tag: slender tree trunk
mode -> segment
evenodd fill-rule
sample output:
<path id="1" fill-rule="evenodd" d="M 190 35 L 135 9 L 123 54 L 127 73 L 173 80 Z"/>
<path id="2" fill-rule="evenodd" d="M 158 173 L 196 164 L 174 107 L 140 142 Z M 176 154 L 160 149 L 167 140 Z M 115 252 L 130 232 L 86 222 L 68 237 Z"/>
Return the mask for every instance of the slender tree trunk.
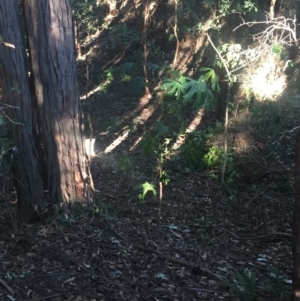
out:
<path id="1" fill-rule="evenodd" d="M 275 8 L 276 0 L 271 0 L 270 5 L 270 15 L 271 19 L 273 19 L 275 15 Z"/>
<path id="2" fill-rule="evenodd" d="M 225 68 L 218 68 L 219 81 L 219 85 L 221 89 L 220 92 L 217 97 L 216 108 L 216 118 L 219 122 L 223 122 L 225 118 L 226 109 L 228 93 L 229 88 L 228 79 L 226 76 L 226 71 L 223 69 Z"/>
<path id="3" fill-rule="evenodd" d="M 295 168 L 294 199 L 293 222 L 293 292 L 294 300 L 300 301 L 300 132 L 297 137 L 296 147 L 295 154 Z"/>
<path id="4" fill-rule="evenodd" d="M 18 194 L 18 202 L 22 216 L 25 221 L 30 221 L 35 219 L 43 203 L 43 184 L 39 166 L 38 153 L 35 146 L 34 135 L 34 126 L 32 116 L 32 101 L 29 87 L 28 68 L 23 45 L 23 38 L 21 31 L 17 1 L 9 0 L 0 0 L 0 35 L 4 43 L 0 43 L 0 82 L 4 101 L 6 105 L 5 112 L 10 119 L 11 134 L 16 144 L 14 155 L 18 157 L 14 161 L 15 181 Z"/>
<path id="5" fill-rule="evenodd" d="M 39 149 L 44 166 L 43 170 L 45 186 L 50 193 L 51 202 L 66 203 L 76 200 L 83 202 L 90 202 L 93 185 L 88 162 L 85 152 L 80 119 L 81 113 L 79 106 L 79 94 L 76 71 L 74 34 L 72 24 L 72 12 L 69 0 L 50 0 L 46 1 L 36 0 L 24 0 L 24 8 L 27 34 L 29 41 L 29 50 L 31 61 L 31 70 L 35 89 L 34 94 L 36 101 L 36 111 L 40 140 Z"/>

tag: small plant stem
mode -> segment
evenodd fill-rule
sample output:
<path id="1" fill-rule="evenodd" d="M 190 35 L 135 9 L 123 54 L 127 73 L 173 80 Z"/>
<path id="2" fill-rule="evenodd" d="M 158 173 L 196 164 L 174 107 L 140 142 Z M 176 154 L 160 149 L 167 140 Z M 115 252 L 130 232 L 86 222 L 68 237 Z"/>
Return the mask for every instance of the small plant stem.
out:
<path id="1" fill-rule="evenodd" d="M 149 22 L 150 16 L 150 4 L 148 0 L 147 0 L 145 5 L 144 14 L 144 18 L 143 37 L 143 50 L 144 64 L 143 69 L 144 73 L 145 85 L 145 94 L 148 95 L 150 94 L 149 81 L 149 79 L 147 67 L 148 52 L 147 41 L 147 35 Z"/>
<path id="2" fill-rule="evenodd" d="M 230 95 L 231 85 L 231 83 L 228 88 L 228 93 L 226 99 L 226 108 L 225 112 L 224 133 L 225 137 L 224 142 L 224 156 L 222 169 L 221 176 L 221 180 L 222 186 L 225 182 L 225 176 L 227 164 L 227 160 L 228 144 L 228 125 L 229 121 L 228 112 L 228 104 Z"/>
<path id="3" fill-rule="evenodd" d="M 161 178 L 162 180 L 162 168 L 163 167 L 159 166 L 159 197 L 158 195 L 159 200 L 158 215 L 158 227 L 160 230 L 161 224 L 161 215 L 162 207 L 163 191 L 163 184 Z"/>
<path id="4" fill-rule="evenodd" d="M 228 91 L 227 91 L 225 115 L 224 128 L 225 128 L 224 133 L 225 138 L 224 141 L 224 157 L 222 169 L 221 174 L 221 180 L 222 186 L 225 182 L 225 176 L 227 164 L 228 141 L 228 125 L 229 121 L 228 114 L 228 106 L 231 88 L 231 80 L 230 82 L 231 76 L 231 72 L 230 72 L 226 62 L 219 51 L 218 50 L 215 46 L 210 37 L 207 33 L 207 38 L 219 57 L 226 71 L 229 82 Z"/>
<path id="5" fill-rule="evenodd" d="M 270 7 L 270 15 L 271 19 L 273 19 L 275 15 L 275 8 L 276 0 L 271 0 Z"/>
<path id="6" fill-rule="evenodd" d="M 207 36 L 207 37 L 211 45 L 214 49 L 222 62 L 227 74 L 228 78 L 230 78 L 231 74 L 231 72 L 230 72 L 226 62 L 219 51 L 218 50 L 215 46 L 210 37 L 208 33 Z"/>
<path id="7" fill-rule="evenodd" d="M 91 120 L 91 102 L 88 98 L 89 79 L 89 63 L 88 56 L 87 54 L 85 59 L 86 67 L 86 99 L 88 106 L 88 112 L 87 117 L 88 121 L 89 133 L 89 153 L 87 154 L 89 162 L 90 162 L 91 158 L 92 145 L 93 131 L 93 126 Z"/>
<path id="8" fill-rule="evenodd" d="M 161 181 L 159 183 L 159 203 L 158 218 L 158 227 L 160 230 L 161 226 L 161 215 L 162 199 L 163 189 L 163 185 Z"/>
<path id="9" fill-rule="evenodd" d="M 178 37 L 178 32 L 177 34 L 178 28 L 178 0 L 175 0 L 175 23 L 173 28 L 174 32 L 174 35 L 176 39 L 176 48 L 173 63 L 173 68 L 175 69 L 177 61 L 178 54 L 179 50 L 179 45 L 180 43 Z"/>

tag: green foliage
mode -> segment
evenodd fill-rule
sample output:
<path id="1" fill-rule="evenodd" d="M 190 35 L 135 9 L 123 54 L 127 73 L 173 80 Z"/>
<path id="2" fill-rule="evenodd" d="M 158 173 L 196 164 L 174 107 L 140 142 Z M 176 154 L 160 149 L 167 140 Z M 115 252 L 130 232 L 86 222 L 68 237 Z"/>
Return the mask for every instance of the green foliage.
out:
<path id="1" fill-rule="evenodd" d="M 55 224 L 62 227 L 67 227 L 71 226 L 71 224 L 75 221 L 66 213 L 58 213 L 55 219 Z"/>
<path id="2" fill-rule="evenodd" d="M 168 111 L 167 112 L 170 116 L 174 116 L 180 123 L 183 123 L 184 121 L 183 110 L 184 104 L 183 106 L 182 102 L 174 101 L 171 97 L 165 96 L 163 98 L 163 107 L 164 111 Z"/>
<path id="3" fill-rule="evenodd" d="M 134 186 L 134 190 L 140 190 L 141 192 L 138 196 L 139 201 L 140 201 L 144 200 L 148 192 L 152 192 L 155 197 L 157 194 L 157 193 L 156 189 L 154 185 L 148 182 L 144 182 L 146 183 L 136 185 Z"/>
<path id="4" fill-rule="evenodd" d="M 242 48 L 240 44 L 223 44 L 217 48 L 219 52 L 229 69 L 231 71 L 240 66 L 241 66 L 246 63 L 241 54 L 241 50 Z M 219 67 L 220 68 L 224 68 L 223 63 L 218 55 L 216 55 L 214 65 Z"/>
<path id="5" fill-rule="evenodd" d="M 220 14 L 227 15 L 231 13 L 232 13 L 231 7 L 232 1 L 228 0 L 222 0 L 221 2 L 220 0 L 219 12 Z"/>
<path id="6" fill-rule="evenodd" d="M 212 89 L 212 91 L 219 92 L 220 92 L 221 89 L 218 83 L 218 79 L 217 75 L 214 70 L 214 69 L 209 68 L 205 67 L 203 67 L 199 70 L 205 72 L 204 74 L 204 78 L 205 82 L 210 83 L 210 85 Z"/>
<path id="7" fill-rule="evenodd" d="M 185 93 L 184 92 L 183 100 L 184 102 L 189 103 L 195 100 L 194 105 L 195 109 L 199 109 L 202 106 L 208 106 L 214 99 L 214 97 L 211 91 L 208 87 L 204 79 L 204 77 L 202 77 L 197 81 L 193 79 L 188 79 L 186 83 L 183 88 Z"/>
<path id="8" fill-rule="evenodd" d="M 277 43 L 272 45 L 272 52 L 275 54 L 279 55 L 281 60 L 286 61 L 287 61 L 287 55 L 288 57 L 286 50 L 283 46 L 283 45 Z M 289 64 L 289 62 L 286 63 Z"/>
<path id="9" fill-rule="evenodd" d="M 144 94 L 145 88 L 145 82 L 143 77 L 140 77 L 138 76 L 131 79 L 130 80 L 128 84 L 128 93 L 133 96 L 141 96 Z"/>
<path id="10" fill-rule="evenodd" d="M 191 133 L 188 138 L 186 142 L 180 149 L 180 157 L 182 158 L 183 162 L 184 165 L 190 168 L 199 169 L 204 168 L 204 165 L 202 159 L 206 151 L 207 146 L 206 145 L 207 141 L 207 137 L 205 136 L 205 132 L 197 131 L 198 132 Z"/>
<path id="11" fill-rule="evenodd" d="M 255 3 L 250 0 L 245 0 L 244 2 L 244 6 L 245 12 L 256 11 L 259 9 L 256 7 L 256 3 Z"/>
<path id="12" fill-rule="evenodd" d="M 134 186 L 134 190 L 141 190 L 141 192 L 138 196 L 138 200 L 140 201 L 144 200 L 144 199 L 148 193 L 148 192 L 152 192 L 155 197 L 157 195 L 157 191 L 155 185 L 156 184 L 151 184 L 147 182 L 145 182 L 145 183 Z M 163 152 L 158 160 L 158 161 L 161 160 L 158 165 L 157 168 L 157 172 L 159 176 L 159 183 L 160 181 L 163 185 L 167 185 L 169 183 L 170 179 L 166 170 L 163 169 L 165 161 L 164 155 Z"/>
<path id="13" fill-rule="evenodd" d="M 194 108 L 198 109 L 202 106 L 209 106 L 213 101 L 215 99 L 207 83 L 207 80 L 212 80 L 210 75 L 209 77 L 201 75 L 198 81 L 188 77 L 182 76 L 177 80 L 169 78 L 164 81 L 161 88 L 163 89 L 168 96 L 174 96 L 179 101 L 183 101 L 183 104 L 193 103 Z"/>
<path id="14" fill-rule="evenodd" d="M 224 153 L 223 148 L 217 147 L 218 146 L 213 146 L 209 148 L 207 153 L 203 156 L 203 162 L 206 167 L 207 168 L 211 168 L 219 166 L 222 162 L 224 157 Z"/>
<path id="15" fill-rule="evenodd" d="M 244 301 L 255 301 L 256 299 L 255 287 L 256 285 L 256 273 L 254 270 L 250 270 L 246 269 L 244 272 L 244 275 L 238 272 L 236 272 L 235 276 L 234 283 L 228 282 L 230 281 L 225 281 L 226 284 Z"/>
<path id="16" fill-rule="evenodd" d="M 166 126 L 164 122 L 160 120 L 161 121 L 157 121 L 155 125 L 155 129 L 158 137 L 165 137 L 169 134 L 169 130 L 170 131 L 168 126 Z"/>
<path id="17" fill-rule="evenodd" d="M 153 153 L 159 146 L 159 137 L 157 136 L 153 136 L 150 134 L 146 134 L 143 139 L 141 143 L 143 150 L 146 155 L 153 154 Z"/>
<path id="18" fill-rule="evenodd" d="M 122 81 L 127 83 L 127 93 L 132 96 L 136 96 L 137 97 L 143 95 L 145 88 L 145 81 L 142 75 L 143 71 L 142 64 L 130 62 L 125 62 L 127 63 L 122 64 L 115 68 L 110 67 L 109 69 L 105 70 L 104 74 L 101 77 L 101 85 L 100 83 L 101 90 L 106 92 L 109 87 L 116 76 L 120 76 Z M 148 63 L 146 66 L 149 72 L 154 76 L 162 69 L 159 65 L 152 63 Z"/>
<path id="19" fill-rule="evenodd" d="M 123 23 L 119 23 L 109 29 L 110 31 L 109 37 L 111 44 L 111 49 L 113 50 L 117 49 L 121 47 L 124 49 L 133 49 L 132 46 L 133 44 L 140 43 L 141 38 L 140 34 L 135 27 L 128 26 L 127 24 Z M 141 56 L 139 54 L 139 60 Z"/>
<path id="20" fill-rule="evenodd" d="M 250 0 L 245 0 L 243 4 L 237 3 L 233 1 L 229 0 L 221 0 L 219 6 L 219 13 L 225 16 L 234 13 L 244 14 L 251 11 L 257 11 L 257 8 L 254 2 Z"/>
<path id="21" fill-rule="evenodd" d="M 227 286 L 238 296 L 240 300 L 247 301 L 254 301 L 259 299 L 256 293 L 257 278 L 256 271 L 254 270 L 245 269 L 243 274 L 239 272 L 236 272 L 232 281 L 224 280 Z M 262 279 L 266 292 L 273 296 L 273 300 L 284 301 L 290 300 L 289 294 L 286 290 L 286 285 L 284 282 L 284 278 L 280 271 L 276 268 L 271 267 L 269 275 L 271 277 L 266 277 Z"/>
<path id="22" fill-rule="evenodd" d="M 272 47 L 272 52 L 276 54 L 281 55 L 279 54 L 283 51 L 284 47 L 283 49 L 282 45 L 278 44 L 274 44 Z"/>
<path id="23" fill-rule="evenodd" d="M 194 169 L 201 169 L 212 170 L 211 174 L 214 178 L 218 178 L 219 176 L 224 159 L 224 148 L 217 146 L 210 146 L 210 139 L 220 131 L 220 127 L 218 126 L 214 129 L 210 128 L 205 131 L 197 131 L 190 134 L 185 144 L 179 149 L 179 154 L 183 161 L 183 164 L 188 167 Z M 240 173 L 238 168 L 236 164 L 234 153 L 231 149 L 227 153 L 227 160 L 226 179 L 227 183 L 233 183 L 240 177 Z"/>
<path id="24" fill-rule="evenodd" d="M 103 92 L 107 92 L 110 86 L 114 79 L 113 70 L 112 66 L 104 71 L 104 75 L 103 73 L 100 78 L 101 83 L 99 85 L 101 91 Z"/>
<path id="25" fill-rule="evenodd" d="M 271 279 L 270 283 L 267 286 L 273 294 L 275 296 L 276 300 L 285 301 L 291 300 L 290 299 L 289 294 L 287 290 L 286 289 L 286 284 L 284 281 L 284 277 L 280 271 L 276 268 L 275 267 L 271 267 L 269 270 Z"/>
<path id="26" fill-rule="evenodd" d="M 177 100 L 181 100 L 185 92 L 183 88 L 186 83 L 186 77 L 182 76 L 177 80 L 174 80 L 170 78 L 166 79 L 163 84 L 161 88 L 165 91 L 168 96 L 175 96 Z"/>
<path id="27" fill-rule="evenodd" d="M 142 141 L 142 144 L 145 154 L 154 154 L 156 158 L 157 162 L 156 170 L 155 170 L 159 178 L 159 182 L 166 186 L 169 183 L 170 179 L 165 169 L 165 163 L 168 158 L 172 156 L 172 150 L 170 146 L 172 139 L 164 136 L 169 132 L 167 127 L 161 122 L 157 122 L 157 134 L 154 136 L 149 135 L 151 134 L 146 135 Z M 147 192 L 151 190 L 156 197 L 156 189 L 154 194 L 155 185 L 151 184 L 151 188 L 149 182 L 146 182 L 147 185 L 142 187 L 145 192 L 139 195 L 138 198 L 139 200 L 144 199 Z M 161 143 L 160 141 L 164 141 Z M 136 186 L 139 187 L 141 186 Z"/>
<path id="28" fill-rule="evenodd" d="M 105 206 L 101 205 L 98 205 L 93 208 L 93 212 L 95 216 L 106 217 L 107 217 L 108 213 L 107 212 L 107 208 Z"/>
<path id="29" fill-rule="evenodd" d="M 161 173 L 160 181 L 165 185 L 167 185 L 169 183 L 170 179 L 167 172 L 165 171 L 167 170 L 163 170 Z"/>
<path id="30" fill-rule="evenodd" d="M 128 63 L 125 63 L 119 66 L 115 69 L 115 73 L 116 72 L 122 75 L 127 75 L 132 74 L 134 69 L 136 68 L 134 63 L 130 62 L 126 62 Z"/>
<path id="31" fill-rule="evenodd" d="M 101 25 L 99 22 L 100 18 L 99 17 L 103 11 L 103 9 L 99 6 L 97 4 L 95 0 L 72 0 L 71 2 L 74 13 L 75 18 L 77 22 L 77 26 L 81 28 L 82 30 L 86 31 L 90 34 L 95 33 L 97 30 Z"/>
<path id="32" fill-rule="evenodd" d="M 217 169 L 217 171 L 211 174 L 213 177 L 218 178 L 224 161 L 224 149 L 220 147 L 215 146 L 211 146 L 208 150 L 205 155 L 204 155 L 202 160 L 204 168 L 207 169 Z M 232 150 L 228 150 L 226 160 L 227 164 L 226 173 L 226 182 L 229 183 L 234 183 L 234 181 L 240 177 L 239 171 L 235 163 L 234 156 L 234 154 Z"/>
<path id="33" fill-rule="evenodd" d="M 256 129 L 260 131 L 262 132 L 260 133 L 268 133 L 268 134 L 272 133 L 276 135 L 277 131 L 278 131 L 280 126 L 282 123 L 280 110 L 278 104 L 271 101 L 267 101 L 260 102 L 253 100 L 248 103 L 250 112 L 251 112 L 255 125 Z"/>
<path id="34" fill-rule="evenodd" d="M 156 76 L 160 71 L 164 69 L 164 68 L 158 65 L 159 64 L 152 63 L 148 63 L 147 62 L 146 67 L 148 71 L 149 72 L 154 76 Z"/>

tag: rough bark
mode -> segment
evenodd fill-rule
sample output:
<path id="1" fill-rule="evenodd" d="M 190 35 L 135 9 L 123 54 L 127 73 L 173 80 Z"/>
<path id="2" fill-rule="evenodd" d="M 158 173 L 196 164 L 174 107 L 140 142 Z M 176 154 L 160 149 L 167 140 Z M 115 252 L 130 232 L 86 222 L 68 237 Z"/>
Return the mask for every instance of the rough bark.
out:
<path id="1" fill-rule="evenodd" d="M 31 70 L 35 91 L 37 122 L 39 126 L 40 143 L 39 147 L 40 157 L 45 165 L 43 169 L 45 185 L 50 194 L 51 202 L 66 203 L 75 200 L 83 202 L 91 201 L 91 193 L 93 189 L 88 160 L 85 154 L 84 145 L 80 121 L 79 96 L 76 71 L 74 35 L 72 25 L 72 12 L 69 0 L 50 0 L 46 1 L 34 0 L 24 0 L 24 8 L 27 34 L 29 41 L 29 50 L 31 61 Z"/>
<path id="2" fill-rule="evenodd" d="M 28 73 L 28 67 L 23 45 L 23 40 L 19 20 L 19 13 L 17 5 L 17 1 L 7 0 L 0 0 L 0 33 L 3 43 L 0 44 L 0 81 L 3 97 L 6 107 L 5 112 L 10 119 L 10 133 L 16 145 L 16 153 L 18 157 L 14 164 L 16 189 L 18 193 L 18 202 L 22 216 L 25 221 L 30 221 L 36 218 L 43 204 L 43 184 L 40 170 L 37 150 L 35 146 L 31 106 L 32 102 L 29 86 Z"/>
<path id="3" fill-rule="evenodd" d="M 296 147 L 295 154 L 295 166 L 294 199 L 293 222 L 292 229 L 293 227 L 293 292 L 294 300 L 300 301 L 300 132 L 297 137 Z"/>

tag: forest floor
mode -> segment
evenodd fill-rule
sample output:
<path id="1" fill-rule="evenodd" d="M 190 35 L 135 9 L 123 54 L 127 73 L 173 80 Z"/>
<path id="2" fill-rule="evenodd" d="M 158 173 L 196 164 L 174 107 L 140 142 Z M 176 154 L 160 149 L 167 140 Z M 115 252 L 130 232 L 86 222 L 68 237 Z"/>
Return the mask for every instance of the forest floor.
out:
<path id="1" fill-rule="evenodd" d="M 20 222 L 16 208 L 8 201 L 1 203 L 1 224 L 0 247 L 1 253 L 0 300 L 76 300 L 268 300 L 287 300 L 291 289 L 291 232 L 292 194 L 276 189 L 279 182 L 270 177 L 266 180 L 249 183 L 242 181 L 236 185 L 234 190 L 222 188 L 218 180 L 214 179 L 205 171 L 193 171 L 186 168 L 168 170 L 171 180 L 164 190 L 161 206 L 155 197 L 150 196 L 140 202 L 136 201 L 138 192 L 133 189 L 134 185 L 155 179 L 154 162 L 148 159 L 138 147 L 130 153 L 129 150 L 140 135 L 139 130 L 133 133 L 108 154 L 104 151 L 115 142 L 118 135 L 108 135 L 101 127 L 106 120 L 124 107 L 131 113 L 137 105 L 139 100 L 122 96 L 120 92 L 104 94 L 90 103 L 92 116 L 101 122 L 93 123 L 96 140 L 96 155 L 92 160 L 92 172 L 97 195 L 94 207 L 89 209 L 76 204 L 68 211 L 60 213 L 46 221 L 32 225 L 25 225 Z M 118 157 L 129 152 L 131 163 L 123 172 L 118 166 Z M 243 282 L 249 289 L 249 295 L 244 293 L 240 299 L 234 293 Z M 125 110 L 123 118 L 128 116 Z M 238 271 L 244 276 L 237 276 Z"/>
<path id="2" fill-rule="evenodd" d="M 292 175 L 269 171 L 256 180 L 242 178 L 235 183 L 234 187 L 225 187 L 207 171 L 190 169 L 174 164 L 168 168 L 170 182 L 164 187 L 162 202 L 150 194 L 142 201 L 138 201 L 135 186 L 147 181 L 152 182 L 157 176 L 155 158 L 146 156 L 138 143 L 146 130 L 161 116 L 159 93 L 153 93 L 152 98 L 128 95 L 122 82 L 116 82 L 109 91 L 92 93 L 88 100 L 82 102 L 84 110 L 92 125 L 92 137 L 96 139 L 95 150 L 97 155 L 90 160 L 96 193 L 95 205 L 90 208 L 76 204 L 44 221 L 36 224 L 26 225 L 21 222 L 16 205 L 11 203 L 11 194 L 7 195 L 4 184 L 0 213 L 0 300 L 102 301 L 167 300 L 288 300 L 291 290 L 292 246 L 291 218 L 293 202 L 291 189 L 278 187 L 286 180 L 292 188 Z M 288 132 L 298 125 L 299 107 L 291 104 L 280 113 L 285 114 L 291 122 L 278 132 L 279 149 L 294 148 L 294 132 Z M 107 69 L 112 53 L 94 59 L 88 84 L 86 77 L 86 66 L 83 61 L 79 65 L 79 73 L 82 95 L 94 89 L 94 82 L 98 75 L 97 65 Z M 292 168 L 291 160 L 284 166 L 288 169 Z M 210 124 L 212 119 L 207 115 L 205 123 Z M 105 45 L 104 41 L 99 41 L 99 47 Z M 244 292 L 238 290 L 243 286 Z M 261 152 L 257 156 L 264 157 Z"/>

